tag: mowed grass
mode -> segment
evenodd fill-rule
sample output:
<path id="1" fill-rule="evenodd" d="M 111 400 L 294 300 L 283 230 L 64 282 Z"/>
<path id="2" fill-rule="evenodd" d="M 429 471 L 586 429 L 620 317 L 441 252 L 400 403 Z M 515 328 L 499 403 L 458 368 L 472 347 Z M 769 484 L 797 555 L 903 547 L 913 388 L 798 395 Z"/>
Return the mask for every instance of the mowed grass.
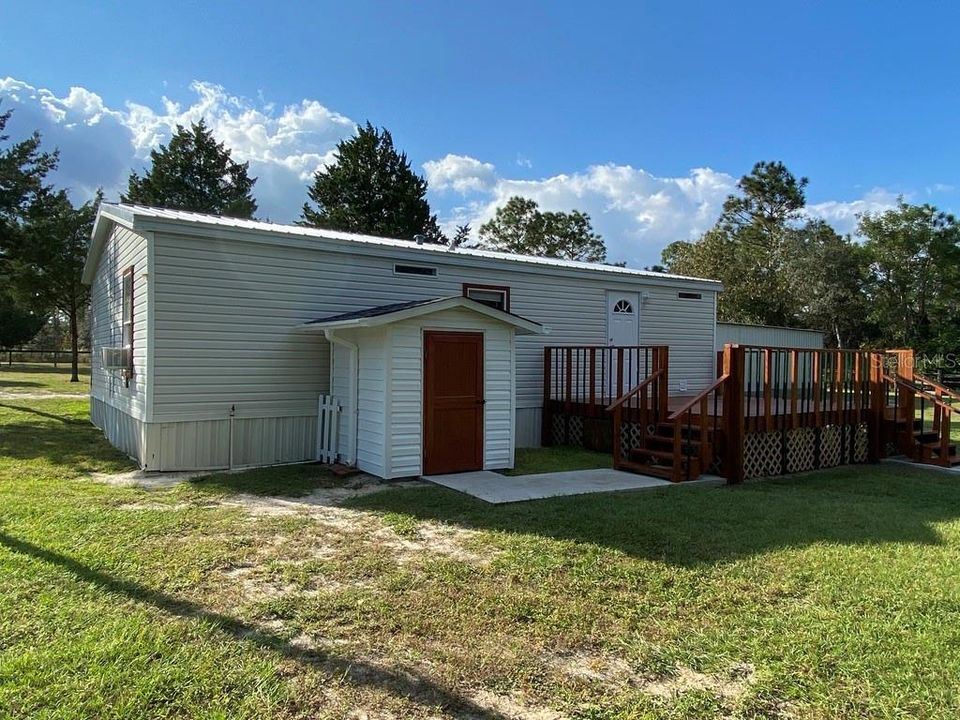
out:
<path id="1" fill-rule="evenodd" d="M 115 486 L 90 477 L 131 470 L 131 462 L 109 447 L 88 423 L 83 399 L 0 400 L 0 717 L 33 718 L 408 718 L 956 718 L 960 706 L 960 478 L 897 466 L 856 467 L 732 487 L 681 487 L 494 506 L 433 486 L 391 487 L 332 505 L 320 501 L 341 482 L 314 465 L 219 475 L 161 490 Z M 299 501 L 301 512 L 275 511 Z"/>
<path id="2" fill-rule="evenodd" d="M 602 468 L 612 468 L 612 455 L 608 453 L 602 453 L 580 448 L 559 446 L 550 448 L 516 448 L 514 469 L 502 471 L 506 475 L 510 476 Z"/>
<path id="3" fill-rule="evenodd" d="M 89 391 L 90 379 L 90 365 L 79 365 L 79 382 L 70 382 L 71 373 L 69 363 L 59 363 L 55 368 L 52 363 L 9 364 L 0 362 L 0 394 L 21 393 L 25 394 L 51 392 L 67 394 L 83 394 Z"/>

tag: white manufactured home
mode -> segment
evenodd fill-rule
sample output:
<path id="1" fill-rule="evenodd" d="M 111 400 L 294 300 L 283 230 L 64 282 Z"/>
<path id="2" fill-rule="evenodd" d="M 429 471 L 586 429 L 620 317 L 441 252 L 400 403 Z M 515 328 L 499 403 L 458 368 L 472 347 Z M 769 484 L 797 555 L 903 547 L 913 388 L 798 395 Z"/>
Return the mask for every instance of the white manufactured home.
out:
<path id="1" fill-rule="evenodd" d="M 149 470 L 215 469 L 299 462 L 333 458 L 384 478 L 463 470 L 511 468 L 516 447 L 539 445 L 543 412 L 545 346 L 620 347 L 669 346 L 671 392 L 693 394 L 714 382 L 718 282 L 604 265 L 529 257 L 137 206 L 103 204 L 98 217 L 83 276 L 92 293 L 92 346 L 91 417 L 112 442 Z"/>

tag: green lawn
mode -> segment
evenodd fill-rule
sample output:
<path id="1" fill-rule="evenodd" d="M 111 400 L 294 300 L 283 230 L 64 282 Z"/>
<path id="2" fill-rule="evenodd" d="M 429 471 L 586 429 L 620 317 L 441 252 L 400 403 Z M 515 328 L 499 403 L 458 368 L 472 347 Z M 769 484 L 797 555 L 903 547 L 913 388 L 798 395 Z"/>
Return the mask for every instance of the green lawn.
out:
<path id="1" fill-rule="evenodd" d="M 88 423 L 83 399 L 0 399 L 0 717 L 7 718 L 445 718 L 956 718 L 960 708 L 960 479 L 931 471 L 889 466 L 851 468 L 733 487 L 680 487 L 492 506 L 434 486 L 399 486 L 347 498 L 341 482 L 314 465 L 218 475 L 160 491 L 118 486 L 90 478 L 131 469 Z"/>
<path id="2" fill-rule="evenodd" d="M 515 465 L 513 469 L 502 471 L 506 475 L 521 475 L 576 470 L 604 468 L 612 468 L 612 455 L 608 453 L 601 453 L 574 447 L 559 446 L 550 448 L 518 448 L 515 452 Z"/>
<path id="3" fill-rule="evenodd" d="M 79 369 L 80 382 L 70 383 L 70 367 L 61 363 L 55 368 L 52 363 L 13 364 L 12 367 L 3 362 L 0 366 L 0 394 L 11 393 L 36 393 L 51 392 L 73 394 L 82 394 L 88 392 L 90 380 L 90 367 L 82 364 Z"/>

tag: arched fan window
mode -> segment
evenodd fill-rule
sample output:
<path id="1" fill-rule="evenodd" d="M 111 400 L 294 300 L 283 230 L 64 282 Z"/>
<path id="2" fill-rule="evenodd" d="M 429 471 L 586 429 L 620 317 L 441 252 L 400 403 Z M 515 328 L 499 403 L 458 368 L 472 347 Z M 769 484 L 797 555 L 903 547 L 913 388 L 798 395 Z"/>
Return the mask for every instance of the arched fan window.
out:
<path id="1" fill-rule="evenodd" d="M 632 314 L 633 312 L 632 304 L 628 301 L 624 299 L 619 299 L 615 304 L 613 310 L 613 314 Z"/>

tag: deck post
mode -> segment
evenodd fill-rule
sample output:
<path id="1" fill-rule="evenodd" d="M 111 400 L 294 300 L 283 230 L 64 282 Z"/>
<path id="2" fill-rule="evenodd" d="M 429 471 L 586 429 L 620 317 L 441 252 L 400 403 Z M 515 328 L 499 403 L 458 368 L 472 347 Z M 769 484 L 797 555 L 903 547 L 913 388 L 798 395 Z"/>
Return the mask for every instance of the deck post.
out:
<path id="1" fill-rule="evenodd" d="M 763 377 L 764 429 L 768 432 L 772 431 L 773 427 L 772 402 L 772 356 L 770 348 L 763 348 Z"/>
<path id="2" fill-rule="evenodd" d="M 621 397 L 625 391 L 623 379 L 624 359 L 624 347 L 616 347 L 616 398 Z"/>
<path id="3" fill-rule="evenodd" d="M 655 351 L 655 362 L 654 371 L 662 370 L 663 372 L 658 381 L 658 405 L 657 409 L 658 415 L 658 421 L 665 421 L 669 416 L 668 400 L 669 362 L 669 346 L 658 346 Z"/>
<path id="4" fill-rule="evenodd" d="M 902 399 L 901 406 L 902 418 L 905 424 L 904 428 L 907 438 L 912 435 L 916 410 L 915 405 L 915 395 L 913 391 L 905 386 L 900 389 Z M 897 350 L 897 376 L 911 383 L 914 381 L 914 354 L 912 349 Z"/>
<path id="5" fill-rule="evenodd" d="M 552 431 L 552 356 L 552 348 L 548 346 L 544 348 L 543 379 L 543 404 L 541 416 L 541 446 L 547 447 L 553 444 Z"/>
<path id="6" fill-rule="evenodd" d="M 886 399 L 884 393 L 883 371 L 883 353 L 869 353 L 869 372 L 870 392 L 868 462 L 877 463 L 884 456 L 882 439 Z"/>
<path id="7" fill-rule="evenodd" d="M 726 453 L 723 466 L 728 484 L 738 483 L 744 480 L 744 400 L 743 396 L 744 386 L 744 364 L 745 355 L 744 348 L 738 345 L 726 344 L 724 350 L 724 373 L 729 375 L 724 394 L 723 405 Z"/>
<path id="8" fill-rule="evenodd" d="M 799 394 L 799 351 L 795 349 L 790 351 L 790 393 L 791 415 L 790 427 L 795 428 L 799 426 L 798 416 Z"/>

